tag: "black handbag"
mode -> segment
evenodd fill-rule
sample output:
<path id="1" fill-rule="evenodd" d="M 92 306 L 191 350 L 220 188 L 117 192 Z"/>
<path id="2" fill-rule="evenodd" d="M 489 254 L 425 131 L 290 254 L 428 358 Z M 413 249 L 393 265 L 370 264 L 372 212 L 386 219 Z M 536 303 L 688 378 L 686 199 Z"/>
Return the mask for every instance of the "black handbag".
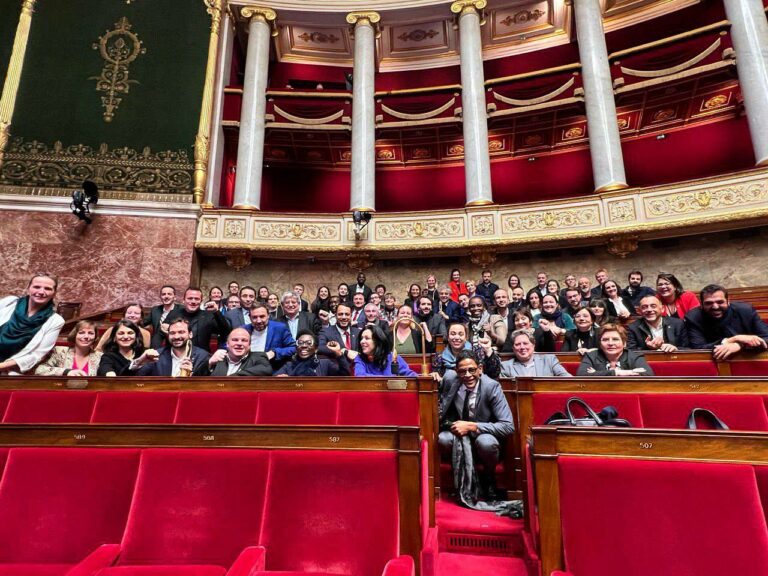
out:
<path id="1" fill-rule="evenodd" d="M 618 410 L 612 406 L 606 406 L 597 414 L 583 399 L 576 397 L 570 397 L 566 403 L 566 414 L 558 412 L 549 417 L 544 424 L 558 426 L 597 427 L 631 427 L 631 423 L 627 419 L 618 418 Z M 578 404 L 583 408 L 587 416 L 578 418 L 574 416 L 571 408 L 573 404 Z"/>
<path id="2" fill-rule="evenodd" d="M 729 430 L 729 427 L 715 414 L 711 410 L 702 408 L 695 408 L 689 413 L 687 424 L 687 429 L 692 430 L 697 430 L 696 417 L 697 415 L 702 416 L 712 424 L 716 430 Z"/>

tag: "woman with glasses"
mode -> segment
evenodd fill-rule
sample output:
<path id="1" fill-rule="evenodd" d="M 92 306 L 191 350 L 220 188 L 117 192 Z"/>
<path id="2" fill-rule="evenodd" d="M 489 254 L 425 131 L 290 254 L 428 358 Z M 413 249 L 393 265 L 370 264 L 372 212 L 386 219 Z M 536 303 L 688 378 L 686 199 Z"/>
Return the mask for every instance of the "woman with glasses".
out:
<path id="1" fill-rule="evenodd" d="M 345 355 L 339 355 L 336 360 L 317 357 L 317 341 L 313 333 L 309 331 L 302 331 L 297 336 L 296 342 L 297 348 L 296 352 L 292 359 L 275 372 L 275 376 L 350 376 L 350 367 Z M 332 352 L 340 348 L 339 343 L 334 341 L 328 341 L 327 346 Z"/>
<path id="2" fill-rule="evenodd" d="M 683 287 L 679 280 L 672 274 L 666 273 L 662 273 L 658 275 L 656 283 L 656 295 L 662 303 L 662 316 L 677 318 L 683 320 L 688 311 L 700 306 L 700 302 L 696 294 L 690 291 L 684 291 Z"/>

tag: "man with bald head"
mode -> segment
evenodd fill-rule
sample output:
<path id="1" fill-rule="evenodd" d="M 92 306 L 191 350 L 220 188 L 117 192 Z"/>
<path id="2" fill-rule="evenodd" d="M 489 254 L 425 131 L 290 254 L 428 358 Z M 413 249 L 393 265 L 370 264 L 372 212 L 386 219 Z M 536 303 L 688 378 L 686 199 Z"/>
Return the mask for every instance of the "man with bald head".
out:
<path id="1" fill-rule="evenodd" d="M 673 352 L 679 349 L 689 348 L 689 338 L 685 325 L 682 320 L 661 315 L 662 309 L 662 303 L 654 294 L 641 298 L 637 309 L 642 317 L 628 326 L 628 335 L 627 348 L 631 350 L 658 350 L 664 352 Z"/>
<path id="2" fill-rule="evenodd" d="M 212 376 L 271 376 L 273 371 L 267 355 L 263 352 L 251 352 L 250 348 L 251 342 L 251 334 L 245 328 L 235 328 L 229 334 L 227 340 L 227 348 L 218 350 L 209 358 L 209 365 Z"/>

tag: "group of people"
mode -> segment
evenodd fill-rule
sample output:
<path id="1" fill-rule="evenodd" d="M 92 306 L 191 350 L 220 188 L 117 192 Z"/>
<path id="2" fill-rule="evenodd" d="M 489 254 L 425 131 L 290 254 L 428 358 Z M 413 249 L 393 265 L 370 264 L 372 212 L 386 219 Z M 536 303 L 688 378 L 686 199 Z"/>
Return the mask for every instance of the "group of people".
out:
<path id="1" fill-rule="evenodd" d="M 751 305 L 729 301 L 727 289 L 711 283 L 696 294 L 685 291 L 673 274 L 658 274 L 655 290 L 643 285 L 640 271 L 631 271 L 624 289 L 602 269 L 595 274 L 596 287 L 585 277 L 566 276 L 564 288 L 542 272 L 537 275 L 537 285 L 525 293 L 518 277 L 510 275 L 507 288 L 498 288 L 487 269 L 479 282 L 461 282 L 460 270 L 454 270 L 448 283 L 438 286 L 434 276 L 428 276 L 425 288 L 413 283 L 401 305 L 382 284 L 370 289 L 362 272 L 352 285 L 341 284 L 335 296 L 323 285 L 311 305 L 304 298 L 301 283 L 278 298 L 264 286 L 257 289 L 230 283 L 227 297 L 217 286 L 211 289 L 206 300 L 198 287 L 186 288 L 179 303 L 174 286 L 162 286 L 159 303 L 144 317 L 140 304 L 129 304 L 123 317 L 99 339 L 95 322 L 81 319 L 68 335 L 68 346 L 54 346 L 65 321 L 55 311 L 54 302 L 59 280 L 43 272 L 32 277 L 23 295 L 0 298 L 0 374 L 83 376 L 415 376 L 401 354 L 432 352 L 432 377 L 439 382 L 441 431 L 438 444 L 446 454 L 469 438 L 482 464 L 480 481 L 486 499 L 495 499 L 494 472 L 504 439 L 514 431 L 511 412 L 497 380 L 501 377 L 534 376 L 570 376 L 554 354 L 559 340 L 563 351 L 575 351 L 582 355 L 578 376 L 625 376 L 654 375 L 641 351 L 648 350 L 710 349 L 716 359 L 725 359 L 742 350 L 768 349 L 768 328 Z M 444 350 L 435 353 L 436 335 L 444 337 Z M 499 353 L 511 354 L 504 362 Z"/>

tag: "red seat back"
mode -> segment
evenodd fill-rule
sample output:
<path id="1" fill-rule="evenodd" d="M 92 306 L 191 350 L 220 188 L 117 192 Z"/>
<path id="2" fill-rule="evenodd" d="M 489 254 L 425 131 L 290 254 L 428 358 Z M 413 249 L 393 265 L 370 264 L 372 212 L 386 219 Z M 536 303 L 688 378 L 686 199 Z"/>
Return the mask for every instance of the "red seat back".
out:
<path id="1" fill-rule="evenodd" d="M 651 361 L 648 362 L 653 371 L 656 376 L 674 377 L 675 376 L 718 376 L 718 372 L 716 364 L 712 361 Z"/>
<path id="2" fill-rule="evenodd" d="M 119 563 L 124 565 L 139 564 L 214 564 L 228 568 L 244 547 L 258 544 L 264 501 L 269 456 L 267 451 L 218 449 L 145 449 L 142 455 L 134 500 L 128 519 Z"/>
<path id="3" fill-rule="evenodd" d="M 644 418 L 641 414 L 639 398 L 637 394 L 605 393 L 533 393 L 533 425 L 543 425 L 554 412 L 561 412 L 565 413 L 566 403 L 568 399 L 574 396 L 581 398 L 597 413 L 605 406 L 613 406 L 618 410 L 619 418 L 627 419 L 633 427 L 643 427 Z M 574 415 L 580 417 L 586 414 L 580 406 L 574 406 Z"/>
<path id="4" fill-rule="evenodd" d="M 345 392 L 339 396 L 339 404 L 338 425 L 382 425 L 419 426 L 419 412 L 418 397 L 416 393 L 408 392 Z"/>
<path id="5" fill-rule="evenodd" d="M 135 483 L 140 451 L 134 449 L 76 448 L 13 448 L 9 451 L 0 489 L 0 563 L 77 563 L 102 544 L 119 543 L 122 537 Z"/>
<path id="6" fill-rule="evenodd" d="M 267 570 L 330 573 L 351 576 L 380 576 L 387 561 L 398 555 L 399 529 L 397 457 L 393 453 L 360 451 L 284 451 L 273 452 L 262 541 L 266 549 Z"/>
<path id="7" fill-rule="evenodd" d="M 92 391 L 13 391 L 6 410 L 3 423 L 90 423 L 96 397 L 96 393 Z"/>
<path id="8" fill-rule="evenodd" d="M 259 396 L 257 392 L 180 392 L 175 422 L 181 424 L 254 424 L 256 420 L 257 405 Z"/>
<path id="9" fill-rule="evenodd" d="M 607 571 L 624 576 L 678 576 L 682 575 L 713 576 L 762 573 L 768 564 L 768 534 L 752 466 L 743 465 L 573 457 L 560 457 L 558 461 L 561 499 L 560 506 L 563 540 L 567 570 L 576 575 L 603 574 Z"/>
<path id="10" fill-rule="evenodd" d="M 174 420 L 178 397 L 178 393 L 157 391 L 148 392 L 128 391 L 113 391 L 109 392 L 98 392 L 91 420 L 92 423 L 125 423 L 148 424 L 171 424 Z"/>
<path id="11" fill-rule="evenodd" d="M 759 395 L 720 394 L 642 394 L 640 400 L 645 426 L 649 428 L 686 428 L 689 414 L 693 408 L 705 408 L 711 410 L 733 430 L 768 431 L 768 418 L 763 400 Z M 712 428 L 701 422 L 701 428 Z"/>
<path id="12" fill-rule="evenodd" d="M 0 391 L 0 422 L 3 418 L 7 409 L 8 404 L 10 400 L 11 395 L 11 391 Z"/>
<path id="13" fill-rule="evenodd" d="M 736 360 L 729 363 L 732 376 L 740 376 L 744 377 L 751 376 L 768 376 L 768 360 Z"/>
<path id="14" fill-rule="evenodd" d="M 337 419 L 338 405 L 338 394 L 334 392 L 260 392 L 256 421 L 257 424 L 323 425 L 334 425 Z"/>

